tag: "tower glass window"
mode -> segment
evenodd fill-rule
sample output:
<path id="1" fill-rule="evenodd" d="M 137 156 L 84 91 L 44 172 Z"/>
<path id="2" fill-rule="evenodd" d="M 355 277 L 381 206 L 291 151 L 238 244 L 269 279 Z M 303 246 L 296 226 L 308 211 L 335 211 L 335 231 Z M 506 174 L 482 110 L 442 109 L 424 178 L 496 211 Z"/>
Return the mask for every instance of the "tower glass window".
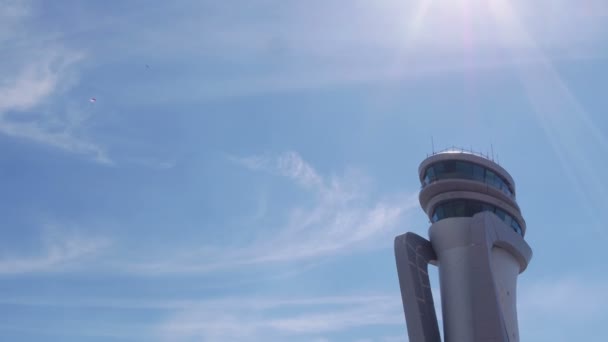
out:
<path id="1" fill-rule="evenodd" d="M 493 213 L 510 227 L 517 233 L 523 236 L 523 233 L 520 225 L 515 218 L 510 215 L 503 210 L 490 204 L 473 200 L 458 199 L 456 200 L 446 201 L 441 203 L 435 207 L 433 214 L 431 217 L 432 222 L 436 222 L 446 218 L 455 217 L 471 217 L 480 212 L 488 211 Z"/>
<path id="2" fill-rule="evenodd" d="M 449 160 L 435 163 L 428 167 L 425 171 L 422 183 L 422 188 L 438 180 L 447 179 L 464 179 L 473 180 L 485 183 L 495 188 L 500 190 L 509 196 L 514 198 L 514 192 L 508 182 L 496 173 L 479 165 L 465 161 L 457 161 Z"/>

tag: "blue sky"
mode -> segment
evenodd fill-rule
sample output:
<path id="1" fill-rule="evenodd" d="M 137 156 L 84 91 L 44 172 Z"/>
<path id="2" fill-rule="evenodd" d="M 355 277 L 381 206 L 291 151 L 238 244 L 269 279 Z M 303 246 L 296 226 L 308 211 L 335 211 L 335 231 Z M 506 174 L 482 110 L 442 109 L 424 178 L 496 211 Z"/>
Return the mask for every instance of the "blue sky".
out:
<path id="1" fill-rule="evenodd" d="M 518 299 L 521 336 L 524 341 L 602 341 L 608 316 L 607 230 L 608 186 L 604 173 L 608 165 L 608 96 L 608 6 L 604 1 L 524 0 L 230 1 L 1 1 L 0 6 L 0 197 L 1 232 L 0 259 L 0 340 L 13 341 L 393 341 L 407 340 L 392 249 L 393 237 L 410 230 L 425 236 L 429 223 L 418 203 L 417 166 L 434 147 L 462 146 L 493 154 L 515 179 L 534 257 L 527 271 L 519 277 Z"/>

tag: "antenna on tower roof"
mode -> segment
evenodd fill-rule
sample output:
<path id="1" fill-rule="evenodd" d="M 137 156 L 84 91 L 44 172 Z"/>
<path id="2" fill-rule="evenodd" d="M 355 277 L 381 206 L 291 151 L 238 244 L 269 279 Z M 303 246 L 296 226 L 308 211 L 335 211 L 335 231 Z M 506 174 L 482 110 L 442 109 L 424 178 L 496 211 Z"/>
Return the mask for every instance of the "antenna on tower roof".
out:
<path id="1" fill-rule="evenodd" d="M 494 161 L 494 157 L 493 144 L 491 144 L 491 160 Z"/>
<path id="2" fill-rule="evenodd" d="M 432 135 L 431 137 L 432 150 L 432 154 L 436 153 L 434 151 L 434 140 Z"/>

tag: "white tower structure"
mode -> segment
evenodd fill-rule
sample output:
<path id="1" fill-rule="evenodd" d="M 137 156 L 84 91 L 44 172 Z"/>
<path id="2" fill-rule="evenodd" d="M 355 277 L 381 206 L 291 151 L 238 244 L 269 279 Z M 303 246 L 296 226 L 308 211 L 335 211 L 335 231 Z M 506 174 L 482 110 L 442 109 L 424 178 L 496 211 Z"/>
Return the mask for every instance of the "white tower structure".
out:
<path id="1" fill-rule="evenodd" d="M 419 168 L 419 176 L 422 186 L 419 197 L 420 204 L 432 223 L 429 229 L 429 241 L 413 233 L 407 233 L 395 238 L 395 253 L 403 303 L 410 342 L 439 342 L 440 338 L 428 274 L 428 263 L 438 266 L 443 318 L 443 334 L 445 342 L 519 341 L 516 301 L 517 276 L 526 269 L 533 253 L 524 239 L 526 224 L 516 200 L 515 184 L 508 172 L 499 165 L 485 156 L 459 150 L 447 150 L 432 155 L 423 161 Z"/>

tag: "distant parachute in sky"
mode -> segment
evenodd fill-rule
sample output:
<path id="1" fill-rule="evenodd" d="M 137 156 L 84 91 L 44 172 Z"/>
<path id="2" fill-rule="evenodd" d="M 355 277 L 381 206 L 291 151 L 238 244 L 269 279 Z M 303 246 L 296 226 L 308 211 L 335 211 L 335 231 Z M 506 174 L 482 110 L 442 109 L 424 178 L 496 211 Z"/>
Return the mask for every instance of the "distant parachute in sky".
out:
<path id="1" fill-rule="evenodd" d="M 97 101 L 95 97 L 91 97 L 89 100 L 89 102 L 94 103 Z"/>

